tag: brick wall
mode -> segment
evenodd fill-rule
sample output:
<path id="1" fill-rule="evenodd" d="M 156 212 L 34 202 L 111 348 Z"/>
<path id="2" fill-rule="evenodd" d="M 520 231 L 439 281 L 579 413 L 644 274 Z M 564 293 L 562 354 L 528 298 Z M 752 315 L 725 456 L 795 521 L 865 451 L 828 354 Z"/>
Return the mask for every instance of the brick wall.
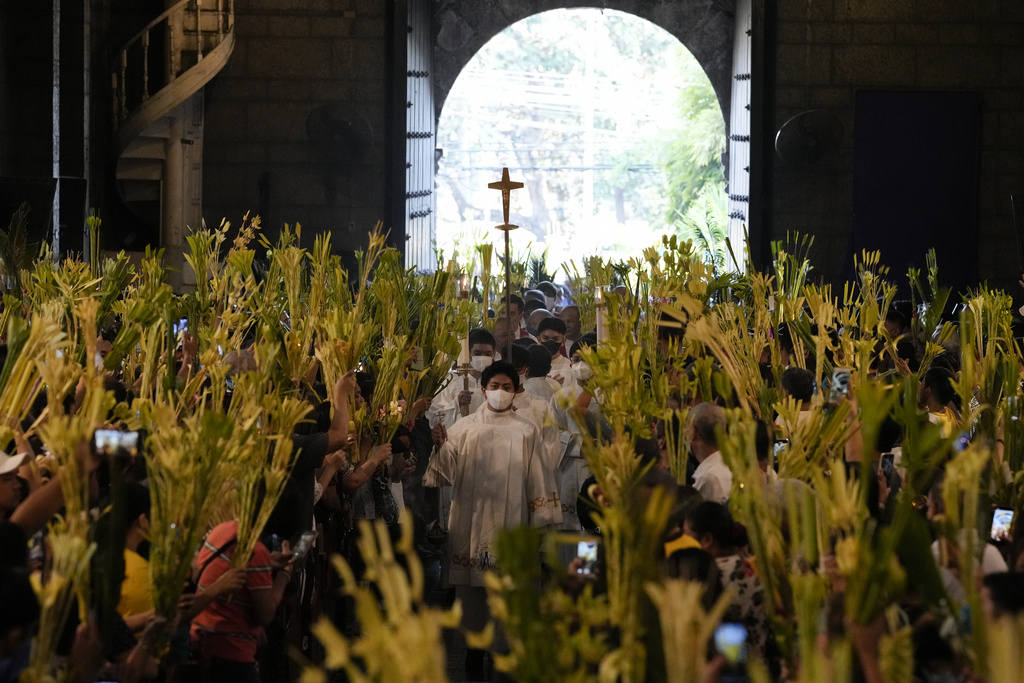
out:
<path id="1" fill-rule="evenodd" d="M 1015 289 L 1018 269 L 1009 200 L 1010 192 L 1024 194 L 1024 3 L 1019 0 L 924 0 L 894 2 L 890 0 L 779 0 L 777 14 L 776 53 L 775 130 L 790 117 L 806 109 L 823 108 L 835 113 L 845 126 L 840 149 L 814 169 L 791 169 L 775 160 L 773 212 L 775 238 L 782 237 L 787 229 L 816 234 L 814 253 L 818 274 L 830 279 L 840 279 L 846 266 L 852 225 L 854 104 L 856 92 L 862 89 L 980 91 L 984 97 L 978 253 L 978 276 L 998 286 Z"/>
<path id="2" fill-rule="evenodd" d="M 336 250 L 357 247 L 373 224 L 385 217 L 385 107 L 386 21 L 384 0 L 237 0 L 236 48 L 226 68 L 206 87 L 203 205 L 207 224 L 215 223 L 225 216 L 236 226 L 246 210 L 261 214 L 268 233 L 273 237 L 283 223 L 302 223 L 304 234 L 331 230 Z M 372 128 L 373 141 L 362 158 L 351 164 L 325 158 L 307 135 L 307 116 L 325 103 L 360 116 Z"/>

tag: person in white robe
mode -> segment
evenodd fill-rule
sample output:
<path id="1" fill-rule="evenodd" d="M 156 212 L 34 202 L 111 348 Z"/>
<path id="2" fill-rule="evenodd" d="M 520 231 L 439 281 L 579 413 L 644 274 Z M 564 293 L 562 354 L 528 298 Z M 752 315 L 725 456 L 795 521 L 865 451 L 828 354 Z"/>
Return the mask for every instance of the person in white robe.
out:
<path id="1" fill-rule="evenodd" d="M 560 319 L 553 317 L 548 317 L 539 322 L 537 338 L 538 343 L 545 347 L 552 356 L 551 369 L 548 376 L 559 382 L 563 389 L 575 384 L 572 372 L 570 360 L 561 354 L 560 350 L 565 341 L 566 325 Z"/>
<path id="2" fill-rule="evenodd" d="M 459 419 L 463 417 L 461 406 L 468 406 L 467 414 L 472 414 L 485 403 L 480 383 L 481 373 L 495 360 L 495 339 L 489 330 L 478 328 L 470 331 L 469 336 L 470 369 L 467 375 L 460 374 L 453 369 L 451 382 L 434 397 L 426 413 L 429 424 L 434 428 L 440 420 L 446 428 L 451 426 Z"/>
<path id="3" fill-rule="evenodd" d="M 563 505 L 563 519 L 560 529 L 566 531 L 582 531 L 577 508 L 581 487 L 591 474 L 581 450 L 584 435 L 572 413 L 579 411 L 583 413 L 587 421 L 596 425 L 599 417 L 598 403 L 586 389 L 588 383 L 593 377 L 593 371 L 580 356 L 579 350 L 588 344 L 584 339 L 572 344 L 570 357 L 574 384 L 557 392 L 551 402 L 554 418 L 560 431 L 561 453 L 556 474 L 559 484 L 559 492 Z"/>
<path id="4" fill-rule="evenodd" d="M 553 527 L 561 522 L 561 508 L 557 492 L 545 471 L 545 447 L 542 432 L 532 421 L 518 414 L 513 408 L 514 398 L 520 387 L 518 374 L 510 362 L 498 362 L 485 369 L 481 379 L 486 403 L 469 416 L 462 418 L 449 430 L 440 430 L 440 446 L 430 459 L 423 480 L 425 486 L 451 485 L 453 493 L 449 521 L 448 548 L 448 582 L 456 587 L 456 595 L 463 607 L 463 627 L 471 631 L 480 631 L 489 619 L 483 579 L 485 573 L 496 568 L 495 544 L 499 530 L 529 524 L 540 527 Z M 467 653 L 467 666 L 476 662 L 479 650 Z"/>
<path id="5" fill-rule="evenodd" d="M 524 382 L 524 390 L 547 403 L 562 388 L 559 382 L 547 376 L 551 371 L 552 356 L 544 346 L 536 344 L 524 349 L 529 355 L 526 378 Z"/>
<path id="6" fill-rule="evenodd" d="M 524 376 L 529 374 L 534 349 L 539 350 L 541 357 L 547 357 L 547 351 L 535 344 L 529 347 L 519 346 L 512 346 L 512 363 L 520 377 L 520 385 L 513 402 L 513 410 L 519 415 L 528 419 L 541 430 L 542 439 L 544 443 L 544 472 L 547 482 L 546 487 L 558 491 L 557 469 L 562 450 L 559 431 L 549 399 L 539 397 L 528 392 L 525 387 Z M 565 501 L 562 501 L 564 514 Z"/>

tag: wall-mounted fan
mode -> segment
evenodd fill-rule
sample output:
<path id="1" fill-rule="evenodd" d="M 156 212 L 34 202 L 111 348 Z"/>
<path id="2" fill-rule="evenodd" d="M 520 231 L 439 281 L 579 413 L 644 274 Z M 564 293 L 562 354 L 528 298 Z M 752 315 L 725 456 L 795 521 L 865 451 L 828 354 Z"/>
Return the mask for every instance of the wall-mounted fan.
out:
<path id="1" fill-rule="evenodd" d="M 349 103 L 328 103 L 317 107 L 307 116 L 306 127 L 307 136 L 317 153 L 325 162 L 342 167 L 363 164 L 374 141 L 373 130 L 368 121 Z"/>
<path id="2" fill-rule="evenodd" d="M 830 111 L 818 109 L 801 112 L 788 120 L 778 130 L 775 143 L 776 153 L 784 163 L 794 166 L 812 166 L 826 158 L 842 144 L 844 129 L 841 121 L 837 115 Z"/>

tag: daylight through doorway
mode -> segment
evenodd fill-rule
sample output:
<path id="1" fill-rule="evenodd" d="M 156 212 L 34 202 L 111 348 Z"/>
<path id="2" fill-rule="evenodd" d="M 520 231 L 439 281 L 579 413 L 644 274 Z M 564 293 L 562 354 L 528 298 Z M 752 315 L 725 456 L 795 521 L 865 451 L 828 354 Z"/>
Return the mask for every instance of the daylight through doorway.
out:
<path id="1" fill-rule="evenodd" d="M 580 9 L 543 12 L 511 25 L 486 44 L 460 74 L 446 100 L 438 125 L 436 246 L 446 254 L 466 258 L 478 243 L 500 241 L 501 199 L 486 187 L 506 168 L 527 186 L 513 196 L 511 222 L 522 226 L 512 234 L 516 259 L 545 255 L 549 274 L 562 264 L 595 255 L 618 259 L 636 256 L 666 233 L 725 229 L 725 185 L 721 156 L 726 147 L 725 128 L 718 100 L 704 71 L 682 44 L 668 32 L 634 15 L 610 10 Z"/>

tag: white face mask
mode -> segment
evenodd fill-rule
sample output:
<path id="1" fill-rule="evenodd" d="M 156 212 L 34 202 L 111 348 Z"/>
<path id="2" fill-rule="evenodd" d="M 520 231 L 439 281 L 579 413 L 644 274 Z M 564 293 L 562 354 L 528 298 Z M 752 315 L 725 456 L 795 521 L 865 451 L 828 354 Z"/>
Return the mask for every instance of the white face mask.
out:
<path id="1" fill-rule="evenodd" d="M 473 356 L 470 360 L 471 367 L 478 372 L 482 372 L 493 363 L 493 358 L 489 356 Z"/>
<path id="2" fill-rule="evenodd" d="M 588 381 L 594 377 L 594 372 L 587 362 L 584 361 L 580 361 L 572 365 L 573 376 L 579 381 Z"/>
<path id="3" fill-rule="evenodd" d="M 486 397 L 488 405 L 493 409 L 499 411 L 507 410 L 512 404 L 514 394 L 498 389 L 500 390 L 490 390 L 486 391 Z"/>
<path id="4" fill-rule="evenodd" d="M 494 353 L 493 360 L 495 362 L 502 360 L 502 356 L 499 352 L 495 351 Z"/>
<path id="5" fill-rule="evenodd" d="M 553 310 L 555 302 L 555 298 L 547 296 L 545 296 L 546 309 L 549 311 Z"/>

